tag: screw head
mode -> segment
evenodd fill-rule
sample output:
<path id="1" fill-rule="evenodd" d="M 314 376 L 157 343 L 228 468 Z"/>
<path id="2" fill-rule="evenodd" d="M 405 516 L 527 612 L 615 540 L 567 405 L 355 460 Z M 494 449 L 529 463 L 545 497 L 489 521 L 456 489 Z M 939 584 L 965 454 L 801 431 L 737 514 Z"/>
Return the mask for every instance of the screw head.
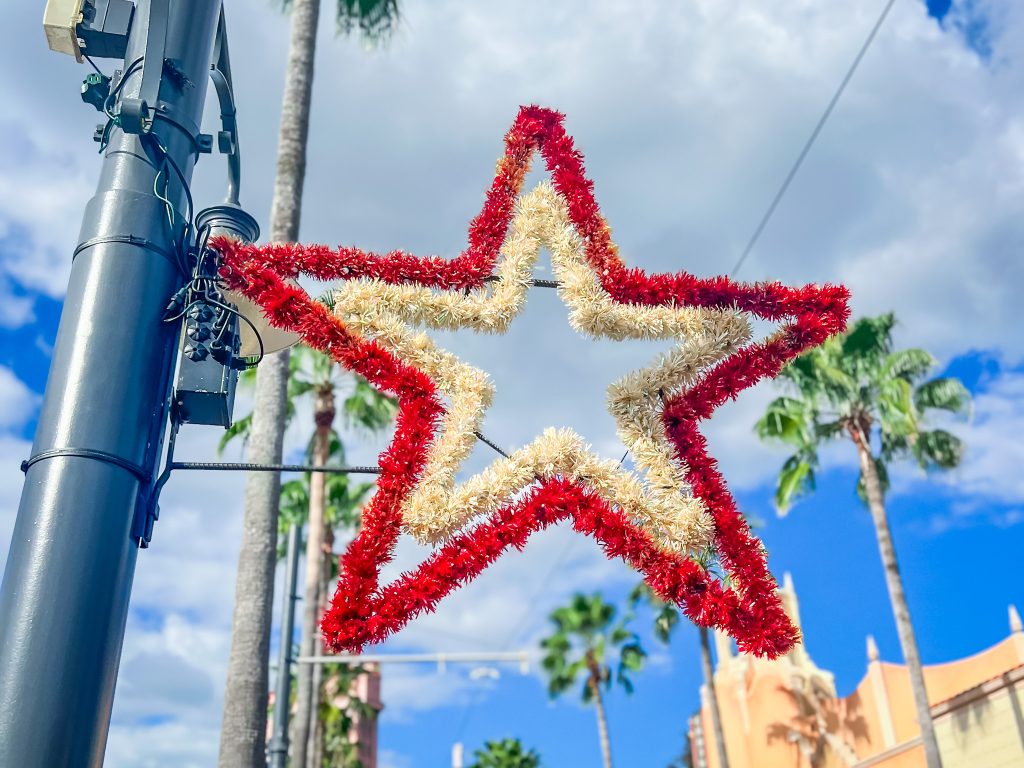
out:
<path id="1" fill-rule="evenodd" d="M 197 321 L 199 323 L 205 323 L 210 321 L 213 317 L 213 312 L 208 306 L 200 304 L 194 306 L 188 311 L 187 316 L 189 319 Z"/>
<path id="2" fill-rule="evenodd" d="M 210 338 L 211 334 L 211 330 L 208 325 L 190 320 L 186 327 L 186 333 L 189 338 L 195 341 L 200 342 L 204 341 Z"/>
<path id="3" fill-rule="evenodd" d="M 209 356 L 209 350 L 201 343 L 190 344 L 185 345 L 184 352 L 185 356 L 189 359 L 196 362 L 204 360 Z"/>

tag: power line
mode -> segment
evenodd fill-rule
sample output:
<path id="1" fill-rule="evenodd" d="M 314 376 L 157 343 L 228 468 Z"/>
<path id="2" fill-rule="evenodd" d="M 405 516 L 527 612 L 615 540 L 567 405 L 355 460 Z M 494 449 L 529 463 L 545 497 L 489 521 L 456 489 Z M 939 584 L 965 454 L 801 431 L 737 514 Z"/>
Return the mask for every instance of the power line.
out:
<path id="1" fill-rule="evenodd" d="M 763 232 L 806 157 L 819 135 L 881 27 L 894 4 L 896 0 L 887 0 L 880 15 L 814 128 L 754 232 L 730 274 L 733 278 L 747 258 Z"/>

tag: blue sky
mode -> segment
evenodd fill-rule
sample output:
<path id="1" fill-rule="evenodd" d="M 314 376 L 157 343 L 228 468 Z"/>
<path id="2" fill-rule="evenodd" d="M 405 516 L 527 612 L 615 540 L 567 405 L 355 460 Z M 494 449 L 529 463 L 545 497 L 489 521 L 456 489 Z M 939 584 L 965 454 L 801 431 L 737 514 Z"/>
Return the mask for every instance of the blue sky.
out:
<path id="1" fill-rule="evenodd" d="M 561 109 L 586 158 L 601 205 L 627 260 L 646 268 L 719 274 L 731 266 L 878 13 L 881 1 L 807 4 L 796 0 L 628 4 L 558 4 L 408 1 L 401 31 L 386 51 L 366 52 L 356 41 L 334 40 L 326 7 L 318 55 L 303 239 L 454 255 L 461 247 L 518 104 L 534 102 Z M 842 282 L 852 288 L 855 313 L 897 312 L 899 344 L 932 350 L 943 372 L 961 377 L 977 397 L 972 421 L 953 425 L 969 445 L 964 467 L 949 478 L 923 478 L 909 467 L 897 473 L 889 508 L 923 659 L 935 664 L 979 651 L 1007 635 L 1006 605 L 1024 601 L 1016 560 L 1024 542 L 1024 447 L 1024 354 L 1017 291 L 1023 283 L 1024 113 L 1017 97 L 1024 79 L 1024 12 L 1014 0 L 898 3 L 739 278 Z M 76 98 L 83 67 L 45 51 L 36 8 L 17 7 L 1 31 L 4 54 L 35 76 L 0 81 L 5 112 L 0 118 L 0 563 L 4 562 L 20 489 L 19 461 L 27 456 L 81 213 L 100 168 L 90 134 L 97 117 Z M 169 483 L 153 547 L 140 557 L 110 740 L 108 766 L 210 765 L 216 752 L 241 518 L 241 478 L 198 476 Z M 774 390 L 760 386 L 717 413 L 708 437 L 745 512 L 762 520 L 773 571 L 794 575 L 809 652 L 847 694 L 865 671 L 865 635 L 874 634 L 885 660 L 900 658 L 870 520 L 853 495 L 852 448 L 829 451 L 817 492 L 780 520 L 770 506 L 772 476 L 785 453 L 756 443 L 750 429 Z M 594 714 L 570 696 L 550 704 L 538 674 L 504 666 L 497 681 L 473 680 L 469 668 L 387 668 L 381 726 L 382 768 L 444 766 L 454 740 L 475 748 L 486 739 L 515 734 L 542 753 L 548 766 L 598 764 Z M 443 335 L 441 343 L 492 374 L 499 392 L 485 431 L 505 447 L 523 445 L 547 425 L 574 427 L 604 456 L 621 455 L 602 401 L 607 383 L 650 359 L 660 347 L 587 343 L 568 330 L 564 309 L 550 293 L 536 296 L 503 340 Z M 622 564 L 605 562 L 593 542 L 557 529 L 538 537 L 387 644 L 384 652 L 534 648 L 545 630 L 547 612 L 577 589 L 621 598 L 637 580 Z M 227 0 L 246 168 L 243 200 L 266 230 L 288 24 L 268 2 Z M 631 698 L 614 691 L 608 700 L 613 748 L 622 765 L 663 765 L 681 748 L 685 720 L 698 705 L 697 632 L 685 624 L 667 650 L 646 637 L 652 660 Z M 193 187 L 200 206 L 222 198 L 223 168 L 216 156 L 202 160 Z M 192 427 L 182 433 L 180 456 L 213 457 L 218 430 Z M 370 461 L 385 442 L 353 439 L 352 460 Z M 302 407 L 287 444 L 295 456 L 305 439 Z M 398 558 L 407 567 L 423 555 L 406 542 Z M 471 470 L 490 459 L 481 451 Z"/>

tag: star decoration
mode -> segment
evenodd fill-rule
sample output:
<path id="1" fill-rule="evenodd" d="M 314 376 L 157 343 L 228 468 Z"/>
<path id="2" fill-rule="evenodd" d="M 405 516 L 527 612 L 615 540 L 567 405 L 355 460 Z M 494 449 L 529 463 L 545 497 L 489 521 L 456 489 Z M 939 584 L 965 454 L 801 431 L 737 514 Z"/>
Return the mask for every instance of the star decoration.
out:
<path id="1" fill-rule="evenodd" d="M 506 136 L 506 149 L 481 213 L 470 224 L 468 249 L 455 259 L 293 244 L 247 245 L 219 240 L 224 282 L 262 307 L 271 324 L 290 330 L 399 400 L 395 439 L 380 457 L 378 490 L 364 511 L 362 529 L 342 557 L 338 589 L 322 624 L 328 646 L 354 651 L 380 641 L 482 571 L 510 546 L 522 548 L 531 534 L 563 519 L 639 570 L 658 595 L 677 604 L 695 622 L 729 631 L 743 651 L 771 657 L 787 652 L 799 637 L 779 601 L 761 546 L 738 511 L 697 428 L 720 404 L 765 377 L 772 377 L 794 356 L 846 327 L 848 293 L 839 286 L 788 288 L 775 283 L 739 285 L 724 277 L 702 280 L 686 273 L 647 275 L 622 263 L 598 208 L 581 159 L 556 112 L 527 106 Z M 578 436 L 567 430 L 552 430 L 458 486 L 455 474 L 471 450 L 493 390 L 485 375 L 435 345 L 411 325 L 501 333 L 522 306 L 541 244 L 548 248 L 572 326 L 591 337 L 673 339 L 678 344 L 652 364 L 609 387 L 609 408 L 643 478 L 591 454 Z M 401 530 L 438 547 L 418 568 L 386 586 L 379 583 L 381 567 L 391 560 Z M 340 282 L 334 313 L 286 281 L 301 274 Z M 521 185 L 535 151 L 543 156 L 553 181 L 520 198 Z M 750 344 L 749 317 L 786 322 L 766 341 Z M 695 556 L 711 546 L 730 579 L 718 581 Z"/>

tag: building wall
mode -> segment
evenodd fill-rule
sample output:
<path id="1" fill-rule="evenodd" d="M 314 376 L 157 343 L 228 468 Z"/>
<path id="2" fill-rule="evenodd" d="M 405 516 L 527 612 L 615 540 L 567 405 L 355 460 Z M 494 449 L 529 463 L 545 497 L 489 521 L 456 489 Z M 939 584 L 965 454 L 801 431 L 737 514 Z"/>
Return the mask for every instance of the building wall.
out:
<path id="1" fill-rule="evenodd" d="M 715 683 L 730 768 L 923 768 L 925 763 L 909 676 L 905 666 L 881 661 L 873 641 L 868 642 L 869 663 L 865 676 L 850 697 L 837 698 L 831 673 L 818 669 L 803 646 L 780 660 L 766 661 L 732 653 L 728 642 L 718 637 Z M 972 657 L 923 668 L 945 768 L 1024 768 L 1024 633 L 1015 610 L 1011 609 L 1011 636 Z M 708 693 L 702 690 L 702 710 L 692 718 L 690 732 L 695 766 L 722 768 L 716 751 Z M 791 579 L 786 579 L 780 597 L 798 627 L 799 613 Z"/>
<path id="2" fill-rule="evenodd" d="M 963 697 L 962 703 L 955 700 L 935 720 L 936 732 L 945 768 L 1018 768 L 1024 765 L 1024 716 L 1022 710 L 1024 699 L 1024 687 L 1018 674 L 1014 680 L 1005 675 L 996 679 L 990 689 L 975 697 Z"/>

